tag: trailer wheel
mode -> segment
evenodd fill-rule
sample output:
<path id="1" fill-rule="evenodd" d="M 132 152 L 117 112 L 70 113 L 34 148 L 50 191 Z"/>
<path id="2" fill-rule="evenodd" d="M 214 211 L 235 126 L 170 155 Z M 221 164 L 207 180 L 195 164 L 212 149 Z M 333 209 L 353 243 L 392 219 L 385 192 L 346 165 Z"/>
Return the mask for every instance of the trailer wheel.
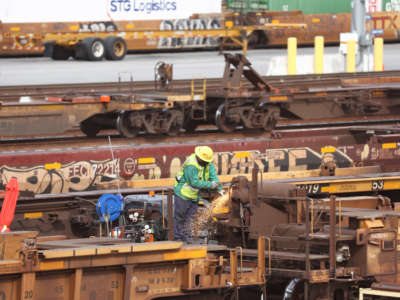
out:
<path id="1" fill-rule="evenodd" d="M 82 48 L 85 57 L 82 58 L 87 59 L 91 61 L 99 61 L 103 59 L 105 55 L 105 47 L 103 41 L 99 38 L 97 38 L 89 37 L 84 39 L 81 43 Z"/>
<path id="2" fill-rule="evenodd" d="M 52 55 L 52 59 L 57 60 L 66 60 L 70 57 L 73 56 L 73 51 L 69 49 L 67 49 L 59 45 L 55 45 L 53 46 Z"/>
<path id="3" fill-rule="evenodd" d="M 125 56 L 127 52 L 127 48 L 126 43 L 121 37 L 109 36 L 104 40 L 105 52 L 106 59 L 111 60 L 122 60 Z"/>

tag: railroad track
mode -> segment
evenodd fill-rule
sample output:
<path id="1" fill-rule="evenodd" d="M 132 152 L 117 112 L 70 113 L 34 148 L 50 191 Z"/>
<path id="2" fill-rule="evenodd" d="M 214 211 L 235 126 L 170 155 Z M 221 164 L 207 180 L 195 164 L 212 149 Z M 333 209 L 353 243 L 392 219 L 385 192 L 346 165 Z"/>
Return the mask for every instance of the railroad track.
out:
<path id="1" fill-rule="evenodd" d="M 282 133 L 290 130 L 294 135 L 297 131 L 303 134 L 305 129 L 314 129 L 313 134 L 324 134 L 328 129 L 331 131 L 350 131 L 359 130 L 361 125 L 364 131 L 384 130 L 389 133 L 399 132 L 400 115 L 389 115 L 385 116 L 372 116 L 367 118 L 361 117 L 347 117 L 337 118 L 330 120 L 319 119 L 313 120 L 282 120 L 278 122 L 276 129 L 271 132 L 267 132 L 260 130 L 251 130 L 241 129 L 235 132 L 227 134 L 219 132 L 215 126 L 201 126 L 197 132 L 186 134 L 183 130 L 178 136 L 158 135 L 151 136 L 142 133 L 132 139 L 122 138 L 116 130 L 109 130 L 95 137 L 88 137 L 78 130 L 73 130 L 61 135 L 36 136 L 18 137 L 4 137 L 0 138 L 0 144 L 3 152 L 19 150 L 20 146 L 22 150 L 34 150 L 41 147 L 50 148 L 58 148 L 91 147 L 109 145 L 108 137 L 112 138 L 112 144 L 116 146 L 130 144 L 146 145 L 162 144 L 172 144 L 190 142 L 200 142 L 220 140 L 238 140 L 262 138 L 277 138 L 281 137 Z"/>

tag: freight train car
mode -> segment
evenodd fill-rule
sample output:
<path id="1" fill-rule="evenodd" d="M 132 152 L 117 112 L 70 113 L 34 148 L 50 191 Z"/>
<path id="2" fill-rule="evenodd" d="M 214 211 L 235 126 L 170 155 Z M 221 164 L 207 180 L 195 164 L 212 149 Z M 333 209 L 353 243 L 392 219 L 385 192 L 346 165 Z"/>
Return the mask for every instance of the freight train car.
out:
<path id="1" fill-rule="evenodd" d="M 37 232 L 15 232 L 2 234 L 0 238 L 4 246 L 1 261 L 3 266 L 0 271 L 2 279 L 0 285 L 0 294 L 3 299 L 35 299 L 39 300 L 52 299 L 69 299 L 78 300 L 83 299 L 136 300 L 165 299 L 178 300 L 183 299 L 202 300 L 206 299 L 221 300 L 232 298 L 265 299 L 264 254 L 260 246 L 260 259 L 250 263 L 239 261 L 238 251 L 211 245 L 185 245 L 181 242 L 174 241 L 142 244 L 133 243 L 128 240 L 99 237 L 90 239 L 66 240 L 61 237 L 37 238 Z"/>
<path id="2" fill-rule="evenodd" d="M 0 90 L 2 100 L 0 112 L 0 136 L 11 136 L 53 134 L 63 133 L 78 127 L 89 137 L 95 137 L 101 130 L 116 129 L 124 137 L 133 138 L 140 134 L 152 135 L 159 134 L 174 136 L 185 133 L 190 134 L 203 125 L 217 127 L 219 131 L 230 133 L 242 128 L 246 130 L 263 130 L 269 132 L 274 129 L 278 121 L 286 121 L 301 127 L 311 123 L 315 126 L 327 125 L 345 124 L 398 121 L 400 80 L 398 71 L 387 72 L 334 74 L 294 76 L 263 77 L 252 66 L 251 62 L 242 54 L 225 54 L 225 67 L 222 79 L 200 79 L 172 81 L 172 66 L 164 63 L 156 64 L 155 82 L 100 83 L 95 84 L 19 86 L 3 87 Z"/>
<path id="3" fill-rule="evenodd" d="M 0 186 L 4 189 L 10 178 L 17 177 L 21 190 L 35 194 L 63 194 L 71 192 L 82 192 L 117 188 L 118 180 L 121 188 L 154 188 L 173 185 L 173 180 L 187 156 L 189 156 L 199 142 L 212 146 L 216 154 L 214 160 L 217 172 L 223 181 L 229 181 L 231 176 L 239 174 L 249 174 L 256 164 L 268 178 L 279 177 L 279 172 L 309 172 L 308 176 L 319 174 L 322 160 L 327 153 L 331 153 L 338 169 L 353 166 L 380 166 L 381 170 L 387 172 L 397 171 L 400 155 L 398 134 L 385 135 L 387 128 L 370 135 L 374 127 L 370 127 L 350 134 L 349 129 L 327 129 L 313 130 L 313 136 L 309 136 L 309 129 L 278 131 L 274 139 L 256 134 L 230 134 L 231 140 L 224 139 L 222 135 L 208 134 L 195 134 L 190 138 L 138 139 L 136 144 L 116 139 L 110 149 L 107 139 L 95 141 L 96 146 L 79 146 L 80 140 L 56 143 L 51 147 L 45 145 L 32 147 L 26 144 L 7 146 L 3 144 L 0 156 Z"/>
<path id="4" fill-rule="evenodd" d="M 341 197 L 331 194 L 327 194 L 314 198 L 292 185 L 260 179 L 256 171 L 251 182 L 242 177 L 234 178 L 231 185 L 230 199 L 223 202 L 225 206 L 219 205 L 219 211 L 214 209 L 214 217 L 217 221 L 210 231 L 218 241 L 224 244 L 243 247 L 243 260 L 249 259 L 258 253 L 254 248 L 259 237 L 266 237 L 266 273 L 268 280 L 267 290 L 270 296 L 279 295 L 284 299 L 347 300 L 357 299 L 359 288 L 373 285 L 380 290 L 397 291 L 400 280 L 399 268 L 398 227 L 400 214 L 398 210 L 398 203 L 394 204 L 390 199 L 381 195 L 370 196 L 362 195 Z M 358 178 L 348 178 L 348 192 L 356 192 L 358 188 Z M 339 180 L 333 176 L 332 182 Z"/>
<path id="5" fill-rule="evenodd" d="M 300 10 L 305 14 L 332 14 L 350 12 L 352 8 L 351 3 L 352 1 L 345 0 L 331 1 L 309 0 L 226 0 L 224 5 L 229 11 L 242 12 L 253 12 L 263 10 L 285 11 L 294 10 Z M 389 11 L 400 11 L 400 0 L 365 0 L 366 10 L 368 13 Z"/>
<path id="6" fill-rule="evenodd" d="M 96 201 L 105 193 L 120 193 L 125 196 L 139 193 L 146 194 L 150 191 L 160 191 L 159 197 L 143 197 L 149 201 L 157 201 L 158 213 L 155 205 L 155 217 L 160 216 L 167 199 L 167 190 L 173 186 L 175 176 L 188 155 L 192 153 L 196 145 L 203 144 L 212 146 L 215 152 L 214 162 L 220 180 L 227 184 L 237 175 L 249 176 L 256 165 L 261 171 L 263 179 L 295 179 L 303 186 L 313 191 L 329 188 L 327 182 L 311 182 L 300 178 L 317 177 L 331 170 L 334 163 L 334 174 L 338 176 L 397 171 L 399 166 L 399 135 L 386 135 L 386 130 L 370 137 L 371 128 L 367 131 L 361 131 L 357 134 L 349 134 L 348 130 L 336 131 L 331 130 L 313 131 L 313 136 L 309 136 L 309 130 L 299 130 L 283 132 L 275 138 L 245 137 L 239 134 L 231 136 L 231 140 L 221 140 L 221 136 L 195 135 L 190 142 L 186 139 L 167 140 L 160 144 L 158 138 L 153 145 L 139 141 L 140 145 L 115 140 L 111 149 L 108 143 L 100 143 L 93 147 L 78 146 L 79 142 L 60 142 L 49 149 L 48 145 L 32 147 L 26 144 L 9 147 L 2 145 L 2 152 L 0 156 L 0 189 L 4 189 L 12 177 L 17 178 L 21 192 L 16 211 L 16 218 L 10 229 L 17 230 L 35 229 L 42 234 L 64 234 L 70 236 L 89 236 L 98 229 L 98 216 L 96 212 Z M 139 208 L 135 197 L 129 199 L 129 208 L 143 212 L 143 208 Z M 371 179 L 363 186 L 369 186 Z"/>

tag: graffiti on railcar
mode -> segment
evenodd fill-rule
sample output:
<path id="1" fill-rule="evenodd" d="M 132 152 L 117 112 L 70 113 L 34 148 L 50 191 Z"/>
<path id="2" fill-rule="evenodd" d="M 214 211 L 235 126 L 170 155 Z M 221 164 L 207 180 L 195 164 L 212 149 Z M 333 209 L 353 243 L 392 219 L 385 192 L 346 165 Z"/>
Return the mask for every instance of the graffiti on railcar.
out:
<path id="1" fill-rule="evenodd" d="M 100 22 L 84 23 L 80 23 L 79 26 L 79 32 L 112 32 L 117 31 L 117 25 L 113 22 L 110 21 L 106 22 Z"/>
<path id="2" fill-rule="evenodd" d="M 220 29 L 221 25 L 220 21 L 216 18 L 211 18 L 209 19 L 187 19 L 167 20 L 163 20 L 160 25 L 160 30 L 173 30 L 175 31 L 190 30 Z M 169 48 L 192 47 L 203 47 L 205 46 L 214 47 L 218 46 L 218 39 L 211 37 L 202 37 L 199 36 L 195 37 L 164 37 L 160 38 L 158 48 Z"/>
<path id="3" fill-rule="evenodd" d="M 116 154 L 117 158 L 100 161 L 84 160 L 64 164 L 52 163 L 27 167 L 23 166 L 0 166 L 0 188 L 4 188 L 11 177 L 18 178 L 20 190 L 32 192 L 36 194 L 55 193 L 62 193 L 94 190 L 103 184 L 116 181 L 117 176 L 123 180 L 138 180 L 168 178 L 174 178 L 187 157 L 183 154 L 172 156 L 150 157 L 126 157 Z M 299 148 L 268 149 L 264 151 L 254 150 L 235 152 L 217 152 L 214 158 L 214 162 L 218 175 L 226 175 L 249 174 L 255 165 L 264 172 L 277 172 L 319 169 L 323 155 L 307 147 Z M 333 149 L 333 155 L 338 167 L 348 167 L 353 164 L 353 160 L 341 150 Z"/>

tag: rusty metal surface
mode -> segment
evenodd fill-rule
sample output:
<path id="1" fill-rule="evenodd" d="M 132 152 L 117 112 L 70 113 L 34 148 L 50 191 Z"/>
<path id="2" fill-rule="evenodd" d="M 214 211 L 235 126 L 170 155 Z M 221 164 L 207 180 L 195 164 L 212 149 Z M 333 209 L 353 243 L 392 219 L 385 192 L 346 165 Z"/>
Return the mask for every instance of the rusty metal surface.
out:
<path id="1" fill-rule="evenodd" d="M 278 45 L 285 45 L 288 37 L 297 37 L 299 44 L 310 44 L 314 42 L 313 37 L 317 35 L 323 35 L 328 43 L 339 43 L 339 32 L 350 32 L 351 14 L 347 13 L 312 15 L 303 15 L 300 11 L 282 12 L 267 11 L 256 15 L 250 14 L 246 17 L 238 17 L 229 14 L 209 17 L 205 15 L 204 19 L 218 19 L 220 24 L 224 24 L 223 19 L 229 20 L 236 19 L 233 24 L 250 25 L 265 23 L 298 23 L 307 25 L 304 29 L 288 28 L 272 28 L 265 32 L 255 34 L 249 37 L 250 45 L 255 44 L 259 46 Z M 56 23 L 0 23 L 3 38 L 0 44 L 0 54 L 35 53 L 42 53 L 44 49 L 42 43 L 45 33 L 91 33 L 92 27 L 98 29 L 100 27 L 111 28 L 110 34 L 116 30 L 129 33 L 136 31 L 168 29 L 174 30 L 179 28 L 174 28 L 174 23 L 160 20 L 151 20 L 147 21 L 119 22 L 106 22 Z M 190 38 L 180 37 L 163 37 L 156 39 L 143 36 L 133 39 L 129 37 L 126 41 L 129 50 L 145 50 L 183 48 L 203 48 L 217 45 L 204 40 L 193 42 Z M 399 12 L 376 12 L 371 14 L 373 19 L 366 25 L 372 29 L 383 29 L 385 40 L 398 40 Z M 28 33 L 36 33 L 32 36 L 26 35 Z M 20 30 L 15 31 L 16 27 Z"/>
<path id="2" fill-rule="evenodd" d="M 69 83 L 65 84 L 37 85 L 7 86 L 0 86 L 0 94 L 2 99 L 11 99 L 17 100 L 23 96 L 30 96 L 34 97 L 38 96 L 55 95 L 73 95 L 77 94 L 87 95 L 94 91 L 107 93 L 118 92 L 128 92 L 150 90 L 154 88 L 154 83 L 147 81 L 123 81 L 121 82 L 113 82 L 87 83 L 73 84 Z M 317 86 L 328 87 L 333 87 L 362 85 L 369 84 L 373 81 L 380 84 L 393 83 L 400 83 L 400 71 L 385 71 L 383 72 L 342 73 L 316 74 L 281 76 L 263 76 L 262 78 L 275 87 L 284 89 L 289 85 L 298 88 L 308 88 Z M 176 90 L 187 88 L 190 84 L 190 80 L 174 80 L 173 88 Z M 208 85 L 215 86 L 221 85 L 222 79 L 220 78 L 207 79 Z M 242 82 L 246 86 L 246 82 Z"/>
<path id="3" fill-rule="evenodd" d="M 305 170 L 319 170 L 324 149 L 332 151 L 338 168 L 360 165 L 368 166 L 380 165 L 384 172 L 397 170 L 399 158 L 398 141 L 398 134 L 387 135 L 351 134 L 344 130 L 321 129 L 310 137 L 306 130 L 281 131 L 279 138 L 246 138 L 240 134 L 233 136 L 231 141 L 222 139 L 218 134 L 211 139 L 201 135 L 192 137 L 190 141 L 186 139 L 167 139 L 163 144 L 158 137 L 153 144 L 140 144 L 144 140 L 138 140 L 139 144 L 120 139 L 113 140 L 114 162 L 110 150 L 111 150 L 107 140 L 97 140 L 95 145 L 78 141 L 60 141 L 50 146 L 46 143 L 31 145 L 27 144 L 3 146 L 0 154 L 1 182 L 4 187 L 10 177 L 17 177 L 22 190 L 38 193 L 64 193 L 70 191 L 86 191 L 100 188 L 105 185 L 109 188 L 116 185 L 115 175 L 118 174 L 123 186 L 125 181 L 155 180 L 173 178 L 186 157 L 191 154 L 197 144 L 210 144 L 216 153 L 214 162 L 216 166 L 218 175 L 250 174 L 255 163 L 264 172 L 300 171 Z"/>
<path id="4" fill-rule="evenodd" d="M 36 232 L 14 232 L 1 235 L 2 242 L 7 245 L 7 250 L 14 252 L 15 257 L 2 256 L 0 272 L 3 278 L 0 284 L 0 291 L 6 299 L 32 298 L 37 299 L 122 299 L 153 299 L 161 297 L 169 297 L 173 299 L 188 297 L 195 299 L 224 299 L 240 288 L 242 297 L 261 297 L 260 293 L 251 290 L 265 285 L 265 278 L 259 275 L 263 270 L 251 263 L 232 264 L 239 259 L 236 250 L 227 251 L 220 247 L 215 253 L 205 245 L 184 245 L 180 242 L 161 242 L 138 244 L 116 239 L 102 238 L 37 242 L 35 238 Z M 265 260 L 262 250 L 260 259 Z"/>
<path id="5" fill-rule="evenodd" d="M 398 280 L 398 253 L 400 249 L 397 246 L 398 234 L 397 229 L 400 216 L 400 212 L 393 210 L 392 205 L 388 205 L 389 198 L 364 200 L 373 202 L 377 200 L 382 203 L 369 209 L 364 206 L 362 197 L 337 197 L 332 195 L 323 206 L 318 205 L 322 199 L 306 197 L 305 192 L 294 187 L 286 189 L 284 185 L 275 187 L 271 183 L 258 181 L 254 189 L 253 184 L 257 177 L 253 177 L 252 183 L 235 178 L 232 182 L 232 196 L 229 214 L 222 217 L 218 216 L 217 239 L 225 243 L 247 245 L 251 248 L 254 244 L 253 240 L 260 236 L 267 236 L 270 244 L 265 254 L 270 264 L 267 268 L 271 283 L 266 287 L 274 291 L 274 286 L 285 285 L 277 294 L 294 295 L 308 293 L 309 299 L 334 299 L 338 292 L 343 293 L 343 299 L 351 299 L 352 289 L 359 287 L 361 280 L 365 286 L 370 286 L 374 281 L 378 281 L 377 286 L 389 288 Z M 245 250 L 244 255 L 250 257 L 255 254 L 255 250 Z M 257 196 L 254 201 L 249 201 L 249 193 L 255 193 Z M 289 288 L 288 281 L 293 280 Z M 304 290 L 301 288 L 304 282 Z"/>
<path id="6" fill-rule="evenodd" d="M 66 94 L 56 90 L 56 95 L 45 94 L 40 90 L 41 96 L 26 96 L 2 102 L 0 108 L 0 135 L 9 136 L 62 133 L 77 127 L 88 136 L 93 137 L 103 130 L 116 129 L 123 137 L 132 138 L 143 132 L 150 135 L 163 133 L 175 136 L 184 131 L 188 134 L 196 130 L 201 124 L 216 125 L 219 131 L 230 133 L 241 127 L 248 129 L 261 129 L 269 132 L 275 128 L 278 121 L 284 119 L 298 123 L 294 126 L 320 126 L 333 123 L 351 125 L 371 122 L 367 117 L 373 117 L 375 122 L 395 122 L 400 120 L 396 116 L 400 109 L 398 104 L 400 81 L 395 81 L 390 73 L 376 75 L 359 73 L 350 79 L 350 86 L 340 86 L 340 74 L 331 75 L 318 80 L 311 87 L 310 76 L 304 76 L 297 80 L 282 83 L 264 78 L 253 69 L 250 62 L 241 54 L 225 54 L 226 67 L 222 81 L 211 80 L 211 84 L 207 85 L 207 80 L 182 81 L 172 88 L 165 86 L 163 90 L 152 90 L 157 82 L 140 82 L 138 90 L 129 90 L 129 85 L 122 85 L 123 91 L 119 91 L 119 84 L 109 84 L 99 89 L 94 88 L 89 85 L 81 85 L 82 92 L 71 93 L 71 87 L 66 86 L 62 87 Z M 2 90 L 5 99 L 26 92 L 6 88 Z M 390 87 L 380 85 L 383 80 L 392 81 Z M 58 88 L 44 86 L 45 90 Z M 362 85 L 355 84 L 359 78 Z M 36 93 L 40 86 L 31 92 Z M 155 77 L 159 72 L 156 67 Z M 53 126 L 46 126 L 51 121 Z"/>

